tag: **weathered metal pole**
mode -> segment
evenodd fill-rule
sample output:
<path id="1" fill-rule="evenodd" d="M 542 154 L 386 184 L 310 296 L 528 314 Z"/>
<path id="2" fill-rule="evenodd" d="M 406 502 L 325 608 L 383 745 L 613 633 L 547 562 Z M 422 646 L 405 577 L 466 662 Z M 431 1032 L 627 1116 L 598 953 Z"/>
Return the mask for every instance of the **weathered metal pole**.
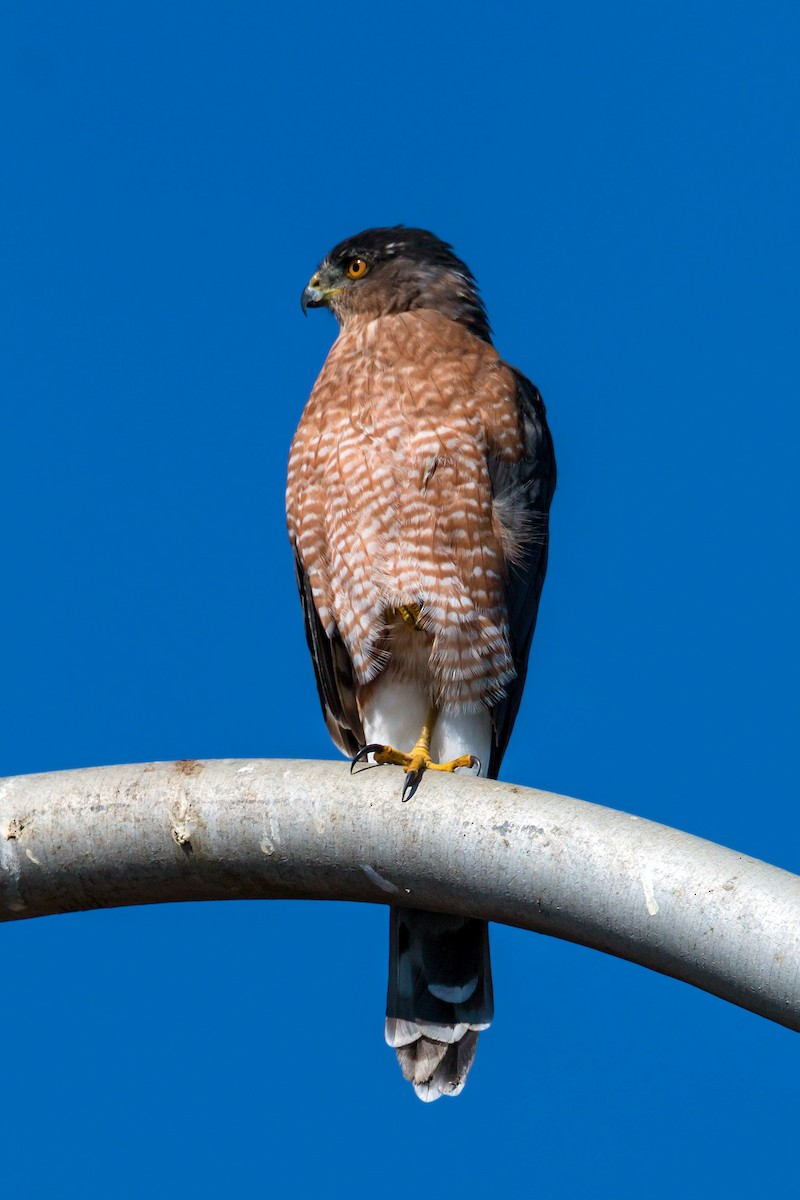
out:
<path id="1" fill-rule="evenodd" d="M 112 766 L 0 780 L 0 919 L 10 920 L 99 907 L 206 899 L 304 898 L 388 902 L 478 916 L 579 942 L 676 977 L 796 1030 L 800 1028 L 800 878 L 737 852 L 619 811 L 506 783 L 429 773 L 412 803 L 400 804 L 400 773 L 388 767 L 350 775 L 345 763 L 259 760 Z"/>

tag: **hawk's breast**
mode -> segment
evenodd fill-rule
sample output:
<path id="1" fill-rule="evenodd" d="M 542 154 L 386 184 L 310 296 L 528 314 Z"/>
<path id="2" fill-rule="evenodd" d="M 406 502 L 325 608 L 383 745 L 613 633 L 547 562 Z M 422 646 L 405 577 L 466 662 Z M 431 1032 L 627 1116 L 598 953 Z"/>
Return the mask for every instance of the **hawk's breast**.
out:
<path id="1" fill-rule="evenodd" d="M 514 673 L 508 641 L 505 589 L 506 567 L 499 516 L 494 507 L 489 469 L 490 457 L 516 459 L 522 452 L 513 378 L 491 346 L 437 313 L 421 310 L 387 317 L 342 333 L 332 348 L 304 412 L 291 450 L 287 496 L 289 530 L 311 582 L 315 603 L 328 636 L 338 628 L 352 660 L 357 679 L 364 684 L 385 667 L 427 672 L 430 694 L 437 703 L 472 707 L 497 700 Z M 406 637 L 391 633 L 398 605 L 420 605 L 422 633 L 414 632 L 413 652 Z"/>

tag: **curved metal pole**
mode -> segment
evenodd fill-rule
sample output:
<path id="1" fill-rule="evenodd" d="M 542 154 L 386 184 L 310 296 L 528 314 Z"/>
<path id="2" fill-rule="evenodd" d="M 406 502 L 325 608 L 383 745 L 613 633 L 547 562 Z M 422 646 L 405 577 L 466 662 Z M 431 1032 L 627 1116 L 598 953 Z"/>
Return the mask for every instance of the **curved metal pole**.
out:
<path id="1" fill-rule="evenodd" d="M 429 773 L 413 802 L 400 804 L 400 774 L 388 767 L 349 776 L 347 764 L 289 760 L 221 761 L 111 766 L 0 780 L 0 919 L 11 920 L 70 911 L 135 904 L 211 899 L 310 898 L 392 903 L 477 916 L 578 942 L 669 974 L 796 1030 L 800 1030 L 800 878 L 729 849 L 622 812 L 506 783 Z"/>

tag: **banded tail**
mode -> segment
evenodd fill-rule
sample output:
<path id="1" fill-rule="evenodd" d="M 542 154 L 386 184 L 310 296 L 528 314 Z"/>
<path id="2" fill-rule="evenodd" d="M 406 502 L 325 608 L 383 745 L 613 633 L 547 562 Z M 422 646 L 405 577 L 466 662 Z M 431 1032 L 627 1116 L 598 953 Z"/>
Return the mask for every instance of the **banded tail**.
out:
<path id="1" fill-rule="evenodd" d="M 494 1012 L 487 922 L 477 919 L 395 907 L 390 909 L 390 955 L 385 1034 L 387 1043 L 395 1049 L 401 1070 L 421 1100 L 429 1102 L 444 1096 L 457 1096 L 462 1090 L 475 1055 L 479 1032 L 489 1027 Z"/>

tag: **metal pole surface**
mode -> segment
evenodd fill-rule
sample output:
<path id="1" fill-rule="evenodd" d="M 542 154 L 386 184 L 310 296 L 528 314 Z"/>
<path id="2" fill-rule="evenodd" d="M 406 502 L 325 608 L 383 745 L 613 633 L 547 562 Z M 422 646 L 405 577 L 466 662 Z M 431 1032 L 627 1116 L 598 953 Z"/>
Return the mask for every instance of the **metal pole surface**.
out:
<path id="1" fill-rule="evenodd" d="M 189 900 L 295 898 L 392 903 L 477 916 L 581 943 L 680 979 L 796 1030 L 800 1029 L 800 878 L 743 854 L 629 814 L 514 784 L 429 772 L 411 803 L 400 803 L 401 774 L 388 766 L 351 775 L 343 763 L 281 760 L 219 760 L 104 767 L 0 779 L 0 919 L 9 920 L 104 907 Z"/>

